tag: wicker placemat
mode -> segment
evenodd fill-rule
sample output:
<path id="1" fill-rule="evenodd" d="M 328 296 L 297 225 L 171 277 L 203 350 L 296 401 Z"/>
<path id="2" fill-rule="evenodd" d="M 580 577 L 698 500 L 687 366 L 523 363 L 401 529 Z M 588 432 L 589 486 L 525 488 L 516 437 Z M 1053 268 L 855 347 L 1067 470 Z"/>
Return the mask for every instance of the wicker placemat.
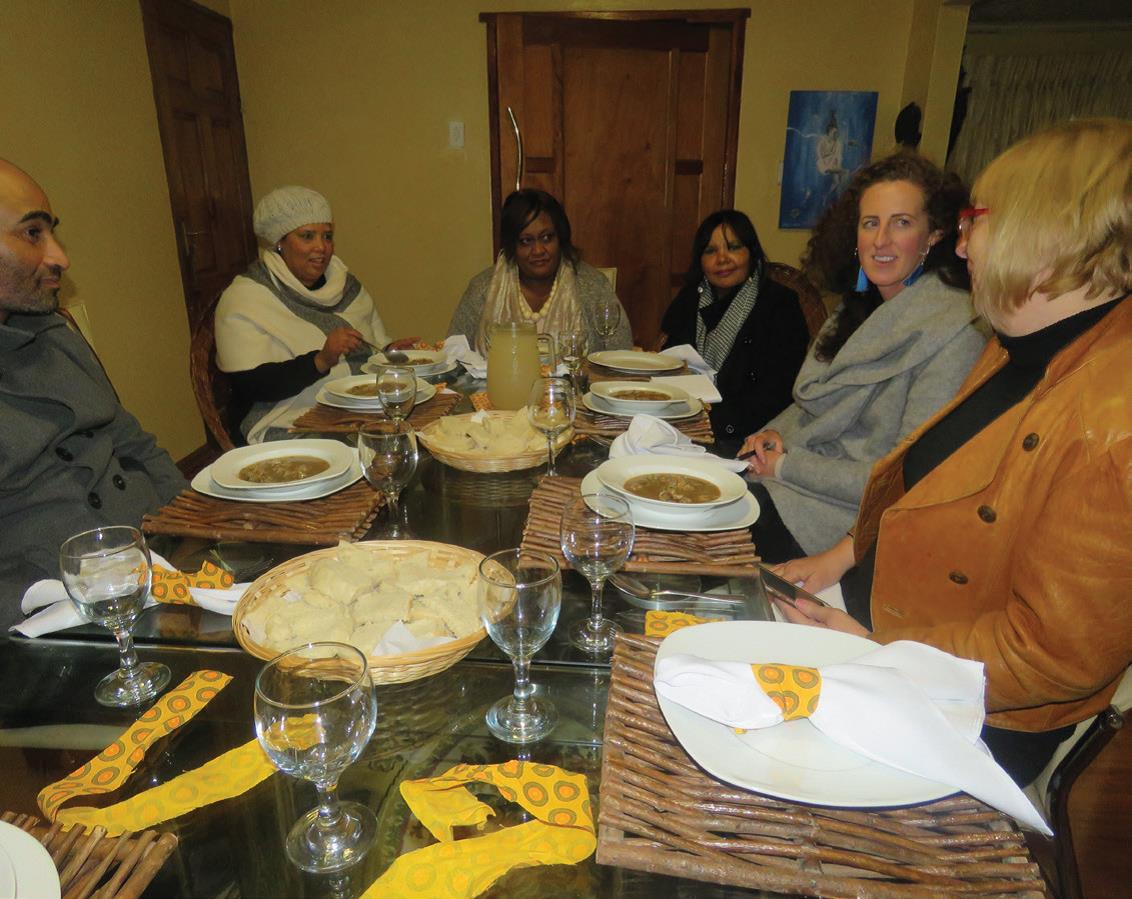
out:
<path id="1" fill-rule="evenodd" d="M 628 429 L 632 418 L 596 413 L 579 404 L 575 420 L 575 433 L 581 435 L 593 435 L 616 437 Z M 670 420 L 667 422 L 695 442 L 703 444 L 714 444 L 715 438 L 706 409 L 698 414 L 684 419 Z"/>
<path id="2" fill-rule="evenodd" d="M 98 899 L 137 899 L 154 878 L 178 843 L 176 835 L 151 830 L 114 838 L 106 837 L 104 827 L 95 827 L 89 831 L 78 825 L 65 832 L 56 824 L 48 827 L 36 817 L 8 811 L 0 815 L 0 820 L 14 825 L 29 833 L 46 847 L 60 875 L 61 893 L 68 899 L 87 899 L 97 890 Z"/>
<path id="3" fill-rule="evenodd" d="M 277 503 L 246 503 L 210 497 L 187 489 L 158 511 L 143 518 L 142 528 L 145 533 L 198 537 L 213 540 L 232 540 L 309 545 L 334 545 L 340 540 L 355 541 L 365 535 L 383 502 L 383 497 L 363 479 L 331 496 L 304 501 Z"/>
<path id="4" fill-rule="evenodd" d="M 924 897 L 973 893 L 1048 896 L 1039 868 L 1030 857 L 1022 835 L 1008 817 L 963 794 L 924 805 L 887 810 L 836 809 L 798 804 L 765 796 L 722 783 L 699 769 L 673 736 L 657 704 L 652 679 L 658 638 L 619 635 L 613 658 L 604 736 L 597 857 L 599 863 L 757 889 L 812 896 Z"/>
<path id="5" fill-rule="evenodd" d="M 624 570 L 719 575 L 751 574 L 750 569 L 759 558 L 747 528 L 710 533 L 661 531 L 638 526 L 633 551 Z M 543 476 L 531 496 L 528 518 L 524 529 L 522 548 L 551 553 L 562 563 L 567 564 L 560 547 L 560 519 L 567 502 L 580 496 L 581 479 Z"/>
<path id="6" fill-rule="evenodd" d="M 383 412 L 362 412 L 317 404 L 297 419 L 290 428 L 290 432 L 317 432 L 332 433 L 355 432 L 360 425 L 391 421 Z M 421 428 L 447 414 L 462 399 L 459 393 L 446 393 L 438 390 L 437 394 L 426 402 L 414 407 L 407 421 L 415 429 Z"/>

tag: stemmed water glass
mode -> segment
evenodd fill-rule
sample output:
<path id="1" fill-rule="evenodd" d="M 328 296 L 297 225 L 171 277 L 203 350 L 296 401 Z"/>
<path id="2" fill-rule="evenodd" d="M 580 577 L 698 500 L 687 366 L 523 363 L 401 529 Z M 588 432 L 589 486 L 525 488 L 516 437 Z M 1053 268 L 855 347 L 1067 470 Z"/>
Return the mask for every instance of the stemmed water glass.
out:
<path id="1" fill-rule="evenodd" d="M 555 377 L 545 377 L 537 380 L 532 384 L 527 405 L 529 419 L 532 426 L 547 437 L 548 464 L 547 473 L 550 477 L 555 475 L 555 444 L 559 436 L 573 425 L 576 413 L 576 401 L 573 387 L 568 379 Z"/>
<path id="2" fill-rule="evenodd" d="M 546 376 L 554 376 L 556 372 L 558 361 L 555 336 L 549 333 L 538 333 L 536 337 L 536 345 L 539 357 L 540 371 Z"/>
<path id="3" fill-rule="evenodd" d="M 586 352 L 586 335 L 584 331 L 578 330 L 570 330 L 559 333 L 558 338 L 559 353 L 568 371 L 575 390 L 579 391 L 579 375 Z"/>
<path id="4" fill-rule="evenodd" d="M 361 755 L 376 725 L 377 705 L 365 655 L 348 644 L 328 642 L 310 644 L 287 651 L 266 664 L 255 681 L 254 716 L 258 741 L 274 766 L 287 775 L 314 783 L 318 793 L 319 805 L 296 822 L 285 840 L 288 858 L 302 870 L 320 873 L 340 870 L 361 860 L 376 837 L 377 823 L 372 810 L 356 802 L 340 802 L 335 795 L 340 774 Z"/>
<path id="5" fill-rule="evenodd" d="M 631 552 L 636 534 L 630 508 L 627 502 L 617 497 L 598 494 L 585 494 L 567 505 L 562 515 L 560 532 L 563 554 L 575 569 L 584 575 L 591 586 L 592 600 L 590 617 L 572 625 L 569 631 L 570 642 L 576 647 L 592 654 L 608 654 L 612 652 L 615 637 L 622 629 L 612 621 L 601 616 L 602 591 L 606 578 L 623 566 Z"/>
<path id="6" fill-rule="evenodd" d="M 595 327 L 598 333 L 608 344 L 608 340 L 613 337 L 619 327 L 621 315 L 621 305 L 615 296 L 607 296 L 599 301 L 595 309 Z"/>
<path id="7" fill-rule="evenodd" d="M 386 414 L 395 424 L 399 431 L 402 422 L 409 416 L 415 404 L 416 386 L 416 374 L 410 366 L 380 366 L 377 373 L 377 391 Z"/>
<path id="8" fill-rule="evenodd" d="M 505 742 L 522 744 L 535 741 L 549 734 L 557 723 L 558 713 L 551 701 L 533 695 L 534 689 L 529 680 L 529 660 L 547 641 L 556 627 L 561 605 L 561 573 L 557 561 L 547 554 L 508 548 L 488 556 L 479 565 L 480 585 L 478 605 L 480 617 L 494 643 L 511 658 L 515 669 L 515 684 L 513 695 L 494 702 L 484 718 L 491 733 Z"/>
<path id="9" fill-rule="evenodd" d="M 169 683 L 170 671 L 167 666 L 155 662 L 139 663 L 133 644 L 131 632 L 143 608 L 150 589 L 152 574 L 149 550 L 141 533 L 133 527 L 113 526 L 86 531 L 67 539 L 60 548 L 60 569 L 64 586 L 77 611 L 87 621 L 109 628 L 117 640 L 120 657 L 120 668 L 101 680 L 95 689 L 95 698 L 100 704 L 113 707 L 127 707 L 141 704 L 155 698 Z"/>
<path id="10" fill-rule="evenodd" d="M 358 434 L 358 447 L 359 461 L 366 480 L 384 495 L 390 512 L 392 537 L 398 536 L 398 522 L 400 518 L 399 496 L 416 471 L 419 456 L 416 434 L 410 427 L 391 432 L 385 425 L 361 425 Z"/>

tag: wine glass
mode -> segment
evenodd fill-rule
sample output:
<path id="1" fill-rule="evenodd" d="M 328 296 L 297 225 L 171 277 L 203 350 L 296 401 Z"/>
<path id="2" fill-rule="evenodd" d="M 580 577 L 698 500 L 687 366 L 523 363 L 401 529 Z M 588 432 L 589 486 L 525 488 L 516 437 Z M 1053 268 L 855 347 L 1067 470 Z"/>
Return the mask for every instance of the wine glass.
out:
<path id="1" fill-rule="evenodd" d="M 615 296 L 608 296 L 599 301 L 595 309 L 595 328 L 607 345 L 610 338 L 614 336 L 620 324 L 621 312 L 621 305 Z"/>
<path id="2" fill-rule="evenodd" d="M 612 621 L 603 618 L 601 612 L 602 591 L 606 578 L 624 564 L 631 552 L 635 536 L 635 529 L 629 504 L 621 498 L 599 494 L 584 494 L 567 505 L 562 515 L 560 534 L 563 554 L 573 567 L 584 575 L 591 586 L 592 602 L 590 617 L 572 625 L 569 632 L 571 643 L 578 648 L 593 654 L 607 654 L 612 652 L 615 637 L 622 629 Z"/>
<path id="3" fill-rule="evenodd" d="M 416 386 L 416 374 L 410 366 L 380 366 L 377 375 L 377 391 L 387 416 L 394 421 L 399 431 L 401 422 L 407 419 L 415 404 Z"/>
<path id="4" fill-rule="evenodd" d="M 300 869 L 318 873 L 338 871 L 362 859 L 376 837 L 377 824 L 374 812 L 357 802 L 340 802 L 335 794 L 340 775 L 362 752 L 376 727 L 377 705 L 365 655 L 354 647 L 340 643 L 312 643 L 289 650 L 266 664 L 256 679 L 254 702 L 255 728 L 260 745 L 275 767 L 294 778 L 313 782 L 319 795 L 318 806 L 298 820 L 284 841 L 287 855 Z"/>
<path id="5" fill-rule="evenodd" d="M 60 567 L 63 584 L 75 608 L 85 620 L 109 628 L 117 640 L 120 657 L 120 669 L 100 680 L 95 691 L 95 699 L 104 706 L 125 707 L 139 705 L 156 697 L 170 682 L 170 670 L 166 665 L 154 662 L 139 663 L 133 644 L 131 632 L 142 610 L 150 588 L 152 574 L 149 550 L 141 533 L 133 527 L 114 526 L 94 529 L 69 537 L 60 548 Z"/>
<path id="6" fill-rule="evenodd" d="M 491 733 L 505 742 L 521 744 L 535 741 L 549 734 L 557 724 L 558 714 L 550 700 L 533 696 L 534 691 L 529 679 L 530 659 L 547 641 L 556 627 L 561 605 L 561 573 L 557 561 L 547 554 L 519 549 L 506 549 L 486 557 L 479 566 L 480 584 L 478 607 L 480 616 L 493 642 L 511 658 L 515 669 L 515 686 L 512 696 L 502 698 L 491 706 L 484 719 Z"/>
<path id="7" fill-rule="evenodd" d="M 528 415 L 531 425 L 546 436 L 548 453 L 548 476 L 555 476 L 555 444 L 560 434 L 572 426 L 576 412 L 576 404 L 574 390 L 568 379 L 555 377 L 545 377 L 535 381 L 531 388 L 527 403 Z"/>
<path id="8" fill-rule="evenodd" d="M 400 493 L 409 482 L 416 470 L 419 456 L 416 434 L 410 427 L 402 431 L 398 422 L 398 430 L 392 432 L 380 424 L 361 425 L 358 434 L 358 445 L 359 461 L 366 480 L 384 495 L 390 511 L 393 536 L 397 536 L 397 522 L 400 514 L 399 501 Z"/>
<path id="9" fill-rule="evenodd" d="M 586 335 L 584 331 L 578 330 L 561 331 L 558 337 L 558 346 L 560 355 L 567 368 L 576 393 L 579 389 L 579 375 L 586 352 Z"/>
<path id="10" fill-rule="evenodd" d="M 538 333 L 536 337 L 536 344 L 539 358 L 540 372 L 545 376 L 555 376 L 558 362 L 557 358 L 556 343 L 554 336 L 548 333 Z"/>

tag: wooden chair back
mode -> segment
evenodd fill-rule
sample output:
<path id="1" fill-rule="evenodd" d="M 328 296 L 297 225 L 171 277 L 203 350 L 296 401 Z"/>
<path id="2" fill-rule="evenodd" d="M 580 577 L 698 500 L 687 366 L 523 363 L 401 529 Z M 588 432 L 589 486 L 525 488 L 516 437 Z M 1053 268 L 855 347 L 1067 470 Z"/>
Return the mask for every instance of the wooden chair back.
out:
<path id="1" fill-rule="evenodd" d="M 797 295 L 804 315 L 811 340 L 815 338 L 828 317 L 829 312 L 818 290 L 799 269 L 782 263 L 773 262 L 768 265 L 767 275 L 775 282 L 794 291 Z"/>
<path id="2" fill-rule="evenodd" d="M 190 348 L 190 376 L 194 393 L 202 419 L 211 440 L 220 450 L 227 451 L 245 443 L 238 427 L 245 411 L 237 397 L 230 378 L 216 366 L 216 356 L 214 315 L 219 296 L 208 304 L 192 330 Z"/>

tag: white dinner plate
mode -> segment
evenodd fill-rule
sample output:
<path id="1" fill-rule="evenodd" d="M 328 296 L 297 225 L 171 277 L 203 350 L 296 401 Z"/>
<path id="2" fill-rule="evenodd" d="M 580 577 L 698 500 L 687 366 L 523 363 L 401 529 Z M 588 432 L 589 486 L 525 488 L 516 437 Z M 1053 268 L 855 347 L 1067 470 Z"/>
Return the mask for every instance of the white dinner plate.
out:
<path id="1" fill-rule="evenodd" d="M 448 364 L 446 353 L 442 350 L 408 349 L 401 351 L 408 359 L 403 362 L 389 362 L 384 352 L 375 353 L 369 357 L 366 364 L 376 367 L 386 365 L 394 365 L 412 367 L 420 374 L 426 369 L 438 369 Z"/>
<path id="2" fill-rule="evenodd" d="M 748 527 L 758 519 L 760 512 L 758 503 L 754 496 L 747 491 L 740 500 L 725 506 L 713 507 L 703 511 L 694 511 L 671 514 L 636 503 L 632 498 L 619 494 L 604 486 L 594 470 L 584 478 L 581 485 L 581 493 L 597 493 L 619 497 L 629 502 L 635 524 L 657 530 L 696 532 L 714 532 Z"/>
<path id="3" fill-rule="evenodd" d="M 621 350 L 608 350 L 591 353 L 587 358 L 590 362 L 608 368 L 622 371 L 651 373 L 678 370 L 684 367 L 683 360 L 658 353 Z"/>
<path id="4" fill-rule="evenodd" d="M 228 451 L 211 465 L 212 479 L 218 486 L 230 490 L 242 490 L 269 491 L 289 490 L 337 478 L 345 473 L 356 456 L 356 452 L 346 444 L 333 439 L 305 438 L 301 439 L 273 441 L 241 447 Z M 314 475 L 293 481 L 273 483 L 248 481 L 241 478 L 239 473 L 245 467 L 257 462 L 288 456 L 306 456 L 318 458 L 327 462 L 328 467 Z"/>
<path id="5" fill-rule="evenodd" d="M 316 402 L 336 408 L 354 411 L 373 412 L 380 412 L 384 409 L 379 397 L 348 397 L 329 393 L 326 387 L 322 387 L 316 396 Z M 414 405 L 420 405 L 432 398 L 437 392 L 436 386 L 417 378 L 417 391 L 414 398 Z"/>
<path id="6" fill-rule="evenodd" d="M 428 366 L 413 366 L 417 377 L 433 377 L 451 372 L 456 369 L 458 363 L 454 360 L 447 360 Z M 361 365 L 361 372 L 376 373 L 380 367 L 386 363 L 377 361 L 377 357 L 372 357 Z"/>
<path id="7" fill-rule="evenodd" d="M 613 408 L 634 413 L 643 412 L 652 414 L 678 403 L 684 408 L 690 396 L 686 391 L 679 387 L 660 384 L 655 382 L 623 381 L 610 380 L 593 382 L 589 391 Z M 647 390 L 664 395 L 663 399 L 657 400 L 635 399 L 624 399 L 617 394 L 633 390 Z"/>
<path id="8" fill-rule="evenodd" d="M 59 899 L 61 892 L 58 872 L 48 852 L 37 839 L 14 825 L 0 821 L 0 853 L 8 860 L 10 867 L 11 886 L 6 888 L 4 875 L 0 872 L 0 896 L 18 899 Z"/>
<path id="9" fill-rule="evenodd" d="M 700 766 L 723 781 L 764 794 L 790 800 L 837 807 L 883 807 L 925 803 L 956 793 L 955 788 L 913 775 L 869 759 L 829 739 L 805 718 L 739 734 L 732 728 L 712 720 L 658 695 L 658 703 L 677 740 Z M 840 632 L 779 622 L 736 621 L 682 628 L 667 637 L 657 650 L 657 662 L 670 655 L 686 653 L 717 661 L 777 663 L 815 667 L 847 662 L 879 647 L 873 641 Z"/>
<path id="10" fill-rule="evenodd" d="M 684 402 L 667 405 L 658 410 L 646 413 L 667 421 L 684 419 L 698 415 L 703 409 L 703 403 L 694 396 L 689 395 L 688 399 Z M 617 408 L 591 391 L 584 394 L 582 398 L 583 405 L 589 410 L 598 414 L 609 415 L 630 418 L 640 413 Z"/>
<path id="11" fill-rule="evenodd" d="M 290 489 L 278 488 L 262 490 L 233 490 L 225 488 L 215 482 L 211 474 L 212 466 L 206 466 L 192 480 L 190 486 L 199 493 L 218 498 L 246 502 L 291 502 L 323 498 L 349 486 L 362 477 L 362 471 L 357 459 L 356 452 L 352 450 L 353 459 L 346 472 L 336 478 L 309 484 L 305 483 Z"/>
<path id="12" fill-rule="evenodd" d="M 682 456 L 652 454 L 648 455 L 631 455 L 605 461 L 595 471 L 602 484 L 625 498 L 629 502 L 672 514 L 686 514 L 735 503 L 748 493 L 746 482 L 736 474 L 724 468 L 710 456 Z M 657 473 L 683 474 L 708 481 L 719 489 L 720 495 L 717 499 L 699 503 L 683 503 L 645 498 L 634 494 L 625 489 L 625 482 L 633 477 Z"/>

